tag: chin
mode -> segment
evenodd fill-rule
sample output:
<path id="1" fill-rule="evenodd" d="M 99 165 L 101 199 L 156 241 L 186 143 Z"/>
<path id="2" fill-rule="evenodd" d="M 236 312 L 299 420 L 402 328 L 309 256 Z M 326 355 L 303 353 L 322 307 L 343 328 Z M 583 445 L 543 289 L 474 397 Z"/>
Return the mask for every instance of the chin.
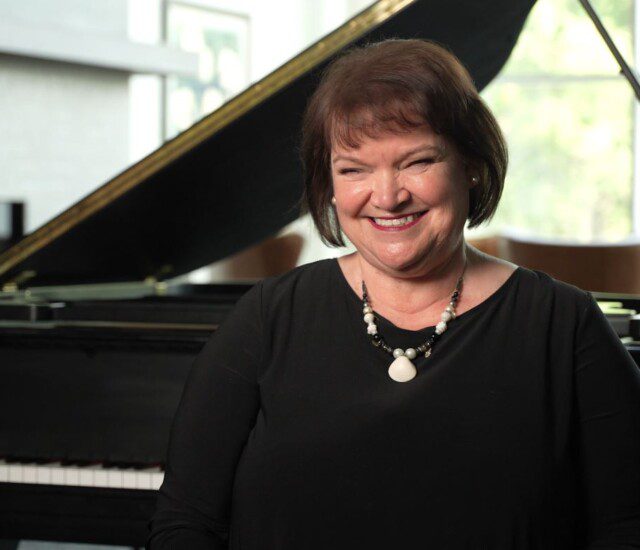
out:
<path id="1" fill-rule="evenodd" d="M 381 269 L 387 272 L 404 273 L 410 274 L 415 270 L 420 269 L 424 264 L 425 255 L 415 255 L 413 256 L 390 257 L 378 256 L 375 257 L 375 264 Z"/>

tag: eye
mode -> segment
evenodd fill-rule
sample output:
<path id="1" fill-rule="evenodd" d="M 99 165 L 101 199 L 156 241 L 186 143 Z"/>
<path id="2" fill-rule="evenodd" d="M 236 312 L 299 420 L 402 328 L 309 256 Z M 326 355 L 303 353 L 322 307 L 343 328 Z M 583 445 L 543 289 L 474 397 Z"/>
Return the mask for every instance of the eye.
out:
<path id="1" fill-rule="evenodd" d="M 343 168 L 338 171 L 339 174 L 343 175 L 353 173 L 359 173 L 359 170 L 354 168 Z"/>
<path id="2" fill-rule="evenodd" d="M 429 158 L 424 158 L 413 161 L 408 164 L 407 167 L 415 166 L 416 165 L 420 166 L 421 165 L 427 165 L 435 163 L 435 159 L 431 157 L 427 157 Z"/>

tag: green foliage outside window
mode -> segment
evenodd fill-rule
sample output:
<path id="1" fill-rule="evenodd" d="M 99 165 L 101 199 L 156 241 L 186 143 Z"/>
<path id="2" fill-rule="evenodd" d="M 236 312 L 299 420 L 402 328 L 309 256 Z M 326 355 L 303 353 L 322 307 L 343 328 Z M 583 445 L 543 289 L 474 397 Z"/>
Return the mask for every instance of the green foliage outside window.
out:
<path id="1" fill-rule="evenodd" d="M 634 96 L 631 89 L 592 23 L 577 0 L 538 0 L 509 62 L 499 77 L 483 92 L 483 96 L 496 115 L 505 133 L 510 148 L 510 165 L 502 203 L 489 229 L 494 232 L 508 227 L 538 237 L 579 241 L 615 241 L 629 236 L 632 230 Z M 593 5 L 628 62 L 632 64 L 633 0 L 594 0 Z"/>

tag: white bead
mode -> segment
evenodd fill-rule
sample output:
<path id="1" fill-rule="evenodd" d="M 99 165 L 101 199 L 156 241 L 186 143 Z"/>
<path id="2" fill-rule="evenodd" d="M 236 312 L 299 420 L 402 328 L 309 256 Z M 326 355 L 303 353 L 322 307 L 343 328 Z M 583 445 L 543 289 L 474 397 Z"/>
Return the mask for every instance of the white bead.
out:
<path id="1" fill-rule="evenodd" d="M 370 335 L 377 334 L 377 326 L 374 324 L 372 323 L 367 326 L 367 333 Z"/>
<path id="2" fill-rule="evenodd" d="M 394 359 L 400 357 L 404 355 L 404 350 L 400 349 L 401 348 L 396 348 L 393 352 Z"/>
<path id="3" fill-rule="evenodd" d="M 411 361 L 405 356 L 400 356 L 392 362 L 388 370 L 389 375 L 395 382 L 406 382 L 414 378 L 417 372 L 415 367 Z"/>
<path id="4" fill-rule="evenodd" d="M 372 313 L 373 313 L 373 309 L 369 306 L 365 306 L 363 309 L 363 314 Z"/>
<path id="5" fill-rule="evenodd" d="M 373 314 L 371 313 L 367 313 L 364 315 L 364 319 L 365 323 L 370 324 L 374 322 L 375 318 Z"/>
<path id="6" fill-rule="evenodd" d="M 450 313 L 454 313 L 454 306 L 450 303 L 444 310 Z"/>
<path id="7" fill-rule="evenodd" d="M 451 312 L 445 310 L 441 315 L 441 320 L 446 323 L 452 320 L 453 316 Z"/>
<path id="8" fill-rule="evenodd" d="M 416 358 L 417 354 L 416 350 L 412 348 L 407 348 L 409 349 L 405 350 L 405 355 L 407 358 L 411 360 Z"/>
<path id="9" fill-rule="evenodd" d="M 442 334 L 447 329 L 447 325 L 446 322 L 442 321 L 436 325 L 435 332 L 438 334 Z"/>

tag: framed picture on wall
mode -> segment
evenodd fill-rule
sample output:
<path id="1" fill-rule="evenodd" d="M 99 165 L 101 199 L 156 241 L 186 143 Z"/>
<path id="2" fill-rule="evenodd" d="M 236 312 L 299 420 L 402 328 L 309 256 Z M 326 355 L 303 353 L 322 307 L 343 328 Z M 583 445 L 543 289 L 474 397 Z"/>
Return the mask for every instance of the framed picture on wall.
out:
<path id="1" fill-rule="evenodd" d="M 171 76 L 166 78 L 165 99 L 165 139 L 169 139 L 188 128 L 198 120 L 214 111 L 229 99 L 243 90 L 249 83 L 249 47 L 250 21 L 248 16 L 217 9 L 209 6 L 204 1 L 168 0 L 165 6 L 165 34 L 168 45 L 199 55 L 199 68 L 197 77 Z"/>

